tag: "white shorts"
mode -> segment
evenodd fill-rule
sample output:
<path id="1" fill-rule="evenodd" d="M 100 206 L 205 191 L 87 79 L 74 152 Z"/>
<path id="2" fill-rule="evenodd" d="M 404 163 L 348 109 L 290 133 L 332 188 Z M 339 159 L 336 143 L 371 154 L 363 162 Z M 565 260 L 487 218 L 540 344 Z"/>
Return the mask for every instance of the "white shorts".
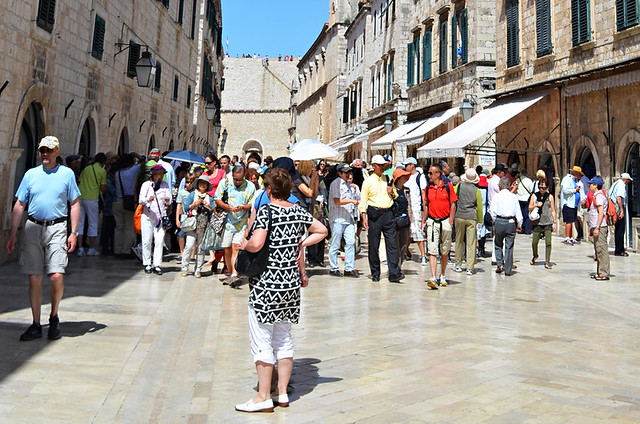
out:
<path id="1" fill-rule="evenodd" d="M 263 362 L 269 364 L 275 364 L 276 360 L 294 357 L 294 351 L 290 333 L 291 323 L 287 322 L 278 322 L 271 324 L 264 324 L 259 322 L 253 307 L 248 306 L 249 336 L 252 357 L 254 362 Z"/>
<path id="2" fill-rule="evenodd" d="M 221 247 L 226 248 L 231 247 L 232 244 L 240 244 L 244 237 L 246 232 L 245 230 L 233 231 L 227 230 L 225 229 L 222 242 Z"/>
<path id="3" fill-rule="evenodd" d="M 425 241 L 425 236 L 424 232 L 422 228 L 422 213 L 418 208 L 417 212 L 412 210 L 412 216 L 413 220 L 411 223 L 410 230 L 411 238 L 415 241 Z"/>
<path id="4" fill-rule="evenodd" d="M 85 217 L 88 221 L 88 228 L 87 235 L 90 237 L 97 237 L 98 227 L 99 203 L 99 199 L 88 200 L 80 199 L 80 217 L 77 231 L 79 235 L 83 235 L 85 219 Z"/>

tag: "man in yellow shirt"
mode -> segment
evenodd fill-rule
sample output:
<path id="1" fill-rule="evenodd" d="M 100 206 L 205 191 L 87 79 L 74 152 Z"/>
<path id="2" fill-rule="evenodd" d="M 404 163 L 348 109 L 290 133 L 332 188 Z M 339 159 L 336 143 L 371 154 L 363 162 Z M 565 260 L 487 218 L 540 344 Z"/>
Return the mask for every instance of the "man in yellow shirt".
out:
<path id="1" fill-rule="evenodd" d="M 88 222 L 87 236 L 89 248 L 86 253 L 87 256 L 96 256 L 100 254 L 94 247 L 97 235 L 99 214 L 99 198 L 106 188 L 106 171 L 103 169 L 106 162 L 106 155 L 103 153 L 97 153 L 94 159 L 94 163 L 85 167 L 80 176 L 78 186 L 81 192 L 80 201 L 81 209 L 78 230 L 78 256 L 85 256 L 85 251 L 82 245 L 85 218 Z"/>
<path id="2" fill-rule="evenodd" d="M 396 225 L 392 209 L 396 193 L 391 179 L 383 174 L 387 163 L 381 155 L 374 155 L 371 161 L 374 172 L 362 183 L 361 198 L 359 208 L 362 218 L 363 228 L 368 231 L 368 258 L 373 282 L 379 282 L 381 270 L 380 268 L 379 249 L 381 234 L 384 234 L 388 269 L 388 277 L 390 282 L 400 282 L 404 277 L 398 266 L 399 257 L 396 242 Z"/>

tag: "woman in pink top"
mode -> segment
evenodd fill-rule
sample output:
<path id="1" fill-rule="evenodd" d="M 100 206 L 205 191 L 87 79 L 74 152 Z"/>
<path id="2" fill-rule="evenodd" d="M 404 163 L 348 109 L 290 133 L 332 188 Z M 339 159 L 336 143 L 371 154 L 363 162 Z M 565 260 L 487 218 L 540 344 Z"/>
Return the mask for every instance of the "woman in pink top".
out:
<path id="1" fill-rule="evenodd" d="M 226 172 L 222 169 L 218 167 L 218 159 L 212 152 L 205 157 L 205 165 L 207 169 L 204 173 L 209 179 L 212 189 L 206 193 L 213 197 L 221 180 L 226 176 Z M 207 266 L 212 265 L 212 272 L 217 273 L 217 263 L 224 260 L 223 250 L 209 250 L 209 260 L 203 265 Z"/>

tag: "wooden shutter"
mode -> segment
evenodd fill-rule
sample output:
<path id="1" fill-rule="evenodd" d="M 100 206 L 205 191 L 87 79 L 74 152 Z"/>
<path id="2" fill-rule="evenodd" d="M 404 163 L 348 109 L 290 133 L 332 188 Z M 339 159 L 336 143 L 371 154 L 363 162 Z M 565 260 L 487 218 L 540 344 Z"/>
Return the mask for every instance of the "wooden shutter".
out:
<path id="1" fill-rule="evenodd" d="M 106 23 L 103 18 L 96 14 L 95 18 L 92 48 L 92 56 L 100 60 L 102 59 L 104 50 L 104 39 L 105 35 Z"/>
<path id="2" fill-rule="evenodd" d="M 412 87 L 414 84 L 414 49 L 415 47 L 413 43 L 409 43 L 407 46 L 408 51 L 407 54 L 407 86 Z"/>
<path id="3" fill-rule="evenodd" d="M 347 123 L 349 119 L 349 96 L 347 95 L 346 94 L 343 98 L 343 117 L 342 121 L 343 123 Z"/>
<path id="4" fill-rule="evenodd" d="M 536 0 L 536 25 L 537 47 L 537 57 L 541 57 L 549 54 L 552 52 L 551 33 L 551 25 L 550 4 L 549 0 Z"/>
<path id="5" fill-rule="evenodd" d="M 506 13 L 507 17 L 507 67 L 511 67 L 519 64 L 518 28 L 518 0 L 508 0 Z"/>
<path id="6" fill-rule="evenodd" d="M 38 9 L 36 22 L 38 26 L 44 29 L 49 32 L 52 32 L 55 21 L 55 10 L 56 0 L 40 0 Z"/>
<path id="7" fill-rule="evenodd" d="M 440 45 L 439 52 L 440 56 L 439 61 L 439 69 L 440 73 L 445 73 L 447 70 L 447 49 L 448 51 L 447 42 L 447 22 L 448 21 L 444 20 L 440 22 L 439 29 Z"/>
<path id="8" fill-rule="evenodd" d="M 191 101 L 192 89 L 190 85 L 188 85 L 187 90 L 187 96 L 186 107 L 189 108 L 190 108 L 191 104 Z"/>
<path id="9" fill-rule="evenodd" d="M 468 61 L 468 11 L 465 7 L 464 9 L 460 10 L 458 17 L 458 22 L 461 41 L 461 48 L 462 52 L 461 57 L 461 63 L 466 64 Z"/>
<path id="10" fill-rule="evenodd" d="M 432 75 L 431 67 L 432 57 L 432 30 L 430 29 L 425 32 L 423 39 L 423 51 L 422 62 L 423 72 L 422 77 L 423 81 L 430 79 Z"/>
<path id="11" fill-rule="evenodd" d="M 638 24 L 638 0 L 616 0 L 616 18 L 617 30 L 620 31 L 629 28 Z"/>
<path id="12" fill-rule="evenodd" d="M 590 40 L 590 13 L 589 0 L 571 0 L 571 5 L 572 37 L 572 41 L 574 46 L 581 44 Z"/>
<path id="13" fill-rule="evenodd" d="M 183 25 L 184 9 L 184 0 L 179 0 L 178 17 L 178 24 L 182 26 Z"/>
<path id="14" fill-rule="evenodd" d="M 127 72 L 127 76 L 132 78 L 137 76 L 136 68 L 135 67 L 140 57 L 140 45 L 132 41 L 130 41 L 128 61 Z"/>
<path id="15" fill-rule="evenodd" d="M 457 19 L 457 15 L 453 12 L 451 19 L 451 64 L 452 69 L 457 68 L 457 44 L 458 40 L 457 39 L 457 30 L 458 24 Z"/>
<path id="16" fill-rule="evenodd" d="M 420 59 L 420 38 L 419 34 L 415 35 L 413 43 L 414 47 L 414 57 L 415 55 L 414 62 L 414 78 L 415 84 L 420 84 L 420 74 L 421 76 L 420 68 L 421 64 Z"/>

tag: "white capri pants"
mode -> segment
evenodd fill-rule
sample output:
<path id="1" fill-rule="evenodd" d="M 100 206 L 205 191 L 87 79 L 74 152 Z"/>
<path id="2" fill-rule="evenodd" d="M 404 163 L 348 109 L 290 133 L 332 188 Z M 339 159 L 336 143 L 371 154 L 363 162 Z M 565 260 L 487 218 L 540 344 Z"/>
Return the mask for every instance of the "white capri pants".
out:
<path id="1" fill-rule="evenodd" d="M 278 322 L 271 324 L 264 324 L 259 322 L 253 307 L 248 305 L 249 335 L 251 350 L 254 363 L 258 361 L 274 365 L 277 360 L 294 357 L 294 351 L 290 333 L 291 326 L 291 322 Z"/>
<path id="2" fill-rule="evenodd" d="M 88 228 L 87 232 L 89 237 L 96 237 L 98 230 L 99 203 L 99 199 L 88 200 L 80 199 L 80 217 L 77 231 L 79 235 L 83 235 L 84 229 L 85 219 L 89 220 L 88 221 Z"/>
<path id="3" fill-rule="evenodd" d="M 143 262 L 143 266 L 149 266 L 160 267 L 162 264 L 164 242 L 165 230 L 160 226 L 156 227 L 156 222 L 152 222 L 150 218 L 144 213 L 141 216 L 141 235 Z"/>

